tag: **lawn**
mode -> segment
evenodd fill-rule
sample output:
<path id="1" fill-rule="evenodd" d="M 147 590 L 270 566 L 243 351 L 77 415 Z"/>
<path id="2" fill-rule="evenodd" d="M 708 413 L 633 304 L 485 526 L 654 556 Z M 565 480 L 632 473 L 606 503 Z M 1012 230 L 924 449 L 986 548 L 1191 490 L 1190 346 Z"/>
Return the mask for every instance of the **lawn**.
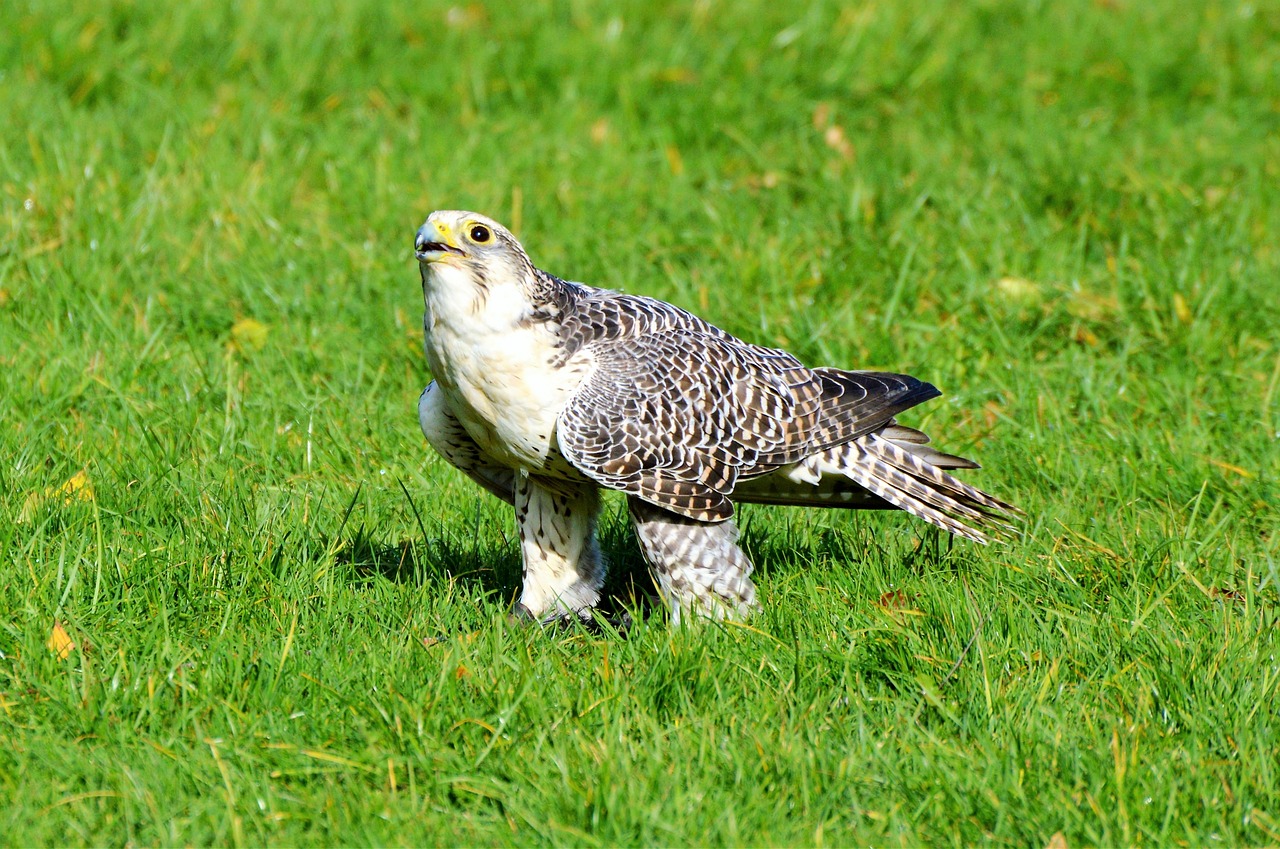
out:
<path id="1" fill-rule="evenodd" d="M 0 5 L 0 620 L 0 842 L 12 845 L 635 845 L 1276 844 L 1280 826 L 1280 2 L 1080 2 L 561 2 L 443 4 L 11 0 Z M 764 608 L 748 625 L 670 629 L 614 499 L 603 527 L 612 608 L 634 612 L 632 628 L 522 628 L 506 623 L 520 577 L 510 512 L 429 452 L 417 427 L 415 401 L 426 381 L 413 231 L 433 208 L 478 209 L 513 227 L 541 268 L 578 280 L 672 300 L 748 340 L 790 349 L 808 363 L 912 372 L 947 394 L 902 418 L 985 467 L 967 478 L 1028 512 L 1015 539 L 989 548 L 946 539 L 907 515 L 746 507 L 740 513 Z"/>

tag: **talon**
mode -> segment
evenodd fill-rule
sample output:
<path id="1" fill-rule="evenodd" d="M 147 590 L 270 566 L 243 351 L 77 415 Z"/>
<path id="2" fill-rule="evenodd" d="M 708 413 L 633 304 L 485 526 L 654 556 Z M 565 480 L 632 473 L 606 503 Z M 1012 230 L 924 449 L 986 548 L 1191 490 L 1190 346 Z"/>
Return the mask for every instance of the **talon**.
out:
<path id="1" fill-rule="evenodd" d="M 522 603 L 517 603 L 507 618 L 508 623 L 514 625 L 518 625 L 522 627 L 534 624 L 538 624 L 538 620 L 526 606 Z"/>

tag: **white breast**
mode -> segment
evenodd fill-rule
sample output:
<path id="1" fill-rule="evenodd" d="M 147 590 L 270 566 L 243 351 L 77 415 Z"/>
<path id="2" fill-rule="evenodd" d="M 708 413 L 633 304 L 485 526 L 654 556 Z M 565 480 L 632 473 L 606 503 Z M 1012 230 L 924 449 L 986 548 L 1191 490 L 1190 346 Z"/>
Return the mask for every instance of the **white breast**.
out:
<path id="1" fill-rule="evenodd" d="M 525 322 L 531 306 L 518 283 L 491 283 L 486 293 L 478 289 L 466 273 L 443 263 L 436 263 L 426 291 L 426 355 L 432 371 L 459 420 L 484 451 L 497 460 L 528 471 L 542 470 L 548 461 L 557 416 L 584 376 L 580 367 L 556 368 L 551 364 L 556 353 L 555 340 L 546 324 Z"/>

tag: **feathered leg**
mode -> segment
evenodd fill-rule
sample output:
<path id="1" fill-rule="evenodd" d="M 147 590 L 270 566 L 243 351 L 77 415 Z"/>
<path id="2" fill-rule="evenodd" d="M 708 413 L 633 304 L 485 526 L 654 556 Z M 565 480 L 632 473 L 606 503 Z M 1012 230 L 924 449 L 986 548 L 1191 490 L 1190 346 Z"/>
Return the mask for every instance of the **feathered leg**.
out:
<path id="1" fill-rule="evenodd" d="M 518 612 L 543 622 L 570 613 L 580 613 L 596 604 L 606 571 L 594 534 L 599 506 L 598 491 L 594 485 L 531 479 L 492 461 L 473 440 L 449 408 L 434 381 L 422 393 L 419 403 L 420 424 L 429 444 L 448 461 L 494 495 L 515 506 L 525 576 Z"/>
<path id="2" fill-rule="evenodd" d="M 520 606 L 522 612 L 539 621 L 548 621 L 569 614 L 582 614 L 598 602 L 606 571 L 595 536 L 596 519 L 600 508 L 599 492 L 594 484 L 542 479 L 518 473 L 515 480 L 514 497 L 517 526 L 521 544 L 524 574 Z"/>
<path id="3" fill-rule="evenodd" d="M 750 577 L 754 565 L 736 543 L 738 531 L 733 520 L 716 523 L 699 522 L 668 511 L 635 497 L 628 497 L 628 507 L 643 555 L 655 573 L 661 592 L 671 609 L 673 623 L 678 623 L 685 614 L 714 618 L 743 619 L 757 607 L 755 587 Z"/>

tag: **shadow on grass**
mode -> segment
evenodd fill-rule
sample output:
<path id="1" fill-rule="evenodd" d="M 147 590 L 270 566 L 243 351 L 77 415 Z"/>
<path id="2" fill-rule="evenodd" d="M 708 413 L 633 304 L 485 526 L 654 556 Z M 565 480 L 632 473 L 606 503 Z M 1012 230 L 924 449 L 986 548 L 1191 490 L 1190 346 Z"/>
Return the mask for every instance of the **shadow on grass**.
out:
<path id="1" fill-rule="evenodd" d="M 353 568 L 358 575 L 376 575 L 398 583 L 422 584 L 452 581 L 468 584 L 477 584 L 486 592 L 499 591 L 512 581 L 518 581 L 520 573 L 519 554 L 510 547 L 461 542 L 447 537 L 437 536 L 426 539 L 404 538 L 389 540 L 362 526 L 353 533 L 340 539 L 334 550 L 336 562 Z"/>
<path id="2" fill-rule="evenodd" d="M 942 572 L 962 573 L 973 565 L 974 546 L 930 525 L 918 523 L 905 534 L 891 523 L 904 521 L 890 511 L 861 511 L 854 514 L 855 522 L 811 531 L 803 520 L 796 521 L 787 516 L 788 508 L 776 508 L 766 513 L 756 509 L 742 523 L 741 545 L 756 566 L 755 577 L 784 576 L 795 570 L 812 568 L 822 562 L 841 564 L 850 569 L 869 563 L 895 564 L 914 575 Z"/>
<path id="3" fill-rule="evenodd" d="M 418 585 L 454 583 L 462 587 L 478 589 L 482 595 L 510 600 L 518 594 L 522 578 L 521 556 L 515 545 L 493 545 L 446 535 L 389 540 L 362 526 L 353 533 L 341 537 L 334 549 L 336 563 L 350 567 L 360 576 L 378 576 L 399 583 Z M 598 611 L 611 622 L 627 616 L 647 616 L 662 606 L 650 573 L 640 554 L 629 526 L 617 516 L 602 517 L 599 538 L 602 554 L 609 568 Z"/>
<path id="4" fill-rule="evenodd" d="M 765 581 L 824 562 L 845 564 L 848 569 L 865 562 L 897 562 L 901 568 L 914 573 L 966 570 L 966 546 L 956 546 L 947 534 L 925 526 L 910 538 L 898 533 L 888 534 L 882 521 L 871 519 L 841 528 L 826 528 L 815 534 L 803 521 L 788 521 L 781 512 L 753 511 L 744 517 L 741 543 L 756 565 L 756 579 Z M 352 533 L 341 534 L 332 550 L 337 564 L 349 566 L 358 577 L 378 576 L 399 583 L 418 585 L 454 584 L 510 606 L 518 595 L 522 574 L 519 550 L 514 543 L 495 544 L 446 530 L 390 539 L 362 525 Z M 608 622 L 665 613 L 652 575 L 640 553 L 624 509 L 612 509 L 602 514 L 598 539 L 609 569 L 598 611 Z"/>

